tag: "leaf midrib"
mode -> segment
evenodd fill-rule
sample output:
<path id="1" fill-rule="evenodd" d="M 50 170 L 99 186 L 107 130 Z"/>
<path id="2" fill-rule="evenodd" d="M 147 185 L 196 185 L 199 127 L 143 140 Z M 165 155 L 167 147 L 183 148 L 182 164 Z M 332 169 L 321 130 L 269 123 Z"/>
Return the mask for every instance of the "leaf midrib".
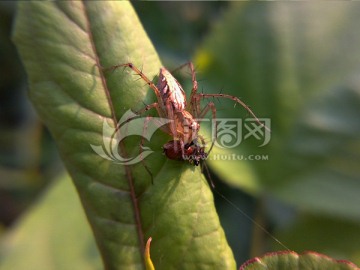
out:
<path id="1" fill-rule="evenodd" d="M 112 101 L 110 92 L 107 86 L 107 82 L 105 78 L 104 74 L 97 49 L 95 44 L 91 30 L 91 21 L 88 15 L 87 4 L 90 4 L 83 1 L 83 7 L 84 15 L 86 22 L 86 31 L 88 34 L 89 39 L 95 58 L 96 64 L 98 68 L 100 78 L 102 83 L 103 89 L 104 89 L 111 112 L 111 117 L 115 126 L 117 126 L 118 121 L 117 120 L 113 103 Z M 134 213 L 135 221 L 137 229 L 140 246 L 141 254 L 143 254 L 145 249 L 144 234 L 142 230 L 140 214 L 139 205 L 136 197 L 132 174 L 130 166 L 123 165 L 126 173 L 126 178 L 128 182 L 130 195 Z M 121 156 L 126 157 L 128 156 L 123 142 L 119 142 L 119 149 Z"/>

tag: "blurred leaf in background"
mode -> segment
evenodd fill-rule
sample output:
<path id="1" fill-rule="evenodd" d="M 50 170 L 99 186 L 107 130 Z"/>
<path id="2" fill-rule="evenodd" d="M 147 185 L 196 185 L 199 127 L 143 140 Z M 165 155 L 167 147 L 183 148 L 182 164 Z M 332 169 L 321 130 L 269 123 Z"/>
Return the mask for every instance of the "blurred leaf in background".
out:
<path id="1" fill-rule="evenodd" d="M 36 269 L 40 270 L 57 269 L 69 269 L 70 265 L 72 269 L 87 269 L 91 270 L 102 269 L 102 262 L 89 225 L 72 182 L 69 176 L 63 175 L 48 187 L 47 192 L 29 209 L 28 213 L 21 218 L 18 223 L 6 236 L 3 240 L 0 247 L 0 256 L 4 260 L 1 264 L 1 269 Z"/>
<path id="2" fill-rule="evenodd" d="M 48 133 L 43 127 L 29 101 L 27 94 L 27 84 L 24 70 L 15 47 L 10 38 L 12 28 L 12 24 L 15 12 L 16 2 L 5 1 L 0 3 L 0 116 L 0 226 L 8 226 L 28 207 L 30 203 L 46 185 L 50 179 L 63 170 L 55 147 Z"/>

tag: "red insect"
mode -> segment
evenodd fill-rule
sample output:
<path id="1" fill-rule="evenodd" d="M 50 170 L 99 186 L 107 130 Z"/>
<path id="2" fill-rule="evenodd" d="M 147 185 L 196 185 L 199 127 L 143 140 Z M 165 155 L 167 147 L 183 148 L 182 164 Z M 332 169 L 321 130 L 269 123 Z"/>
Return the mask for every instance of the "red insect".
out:
<path id="1" fill-rule="evenodd" d="M 192 142 L 183 146 L 183 150 L 182 151 L 181 142 L 178 140 L 172 140 L 168 142 L 163 146 L 163 150 L 165 154 L 169 159 L 182 161 L 187 160 L 192 164 L 196 166 L 198 166 L 199 165 L 201 161 L 206 159 L 208 155 L 205 151 L 205 147 L 203 146 L 196 145 L 196 143 Z"/>

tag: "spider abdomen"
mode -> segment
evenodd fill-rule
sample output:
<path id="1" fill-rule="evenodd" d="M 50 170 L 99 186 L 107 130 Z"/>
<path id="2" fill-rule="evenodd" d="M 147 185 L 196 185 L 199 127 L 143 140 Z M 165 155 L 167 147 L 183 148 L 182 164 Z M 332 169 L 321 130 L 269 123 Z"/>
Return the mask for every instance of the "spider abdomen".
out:
<path id="1" fill-rule="evenodd" d="M 185 93 L 178 81 L 176 80 L 166 68 L 162 67 L 161 69 L 160 67 L 159 80 L 158 78 L 157 88 L 159 89 L 163 104 L 165 106 L 169 103 L 170 103 L 175 111 L 181 111 L 185 109 L 186 105 L 186 98 Z"/>

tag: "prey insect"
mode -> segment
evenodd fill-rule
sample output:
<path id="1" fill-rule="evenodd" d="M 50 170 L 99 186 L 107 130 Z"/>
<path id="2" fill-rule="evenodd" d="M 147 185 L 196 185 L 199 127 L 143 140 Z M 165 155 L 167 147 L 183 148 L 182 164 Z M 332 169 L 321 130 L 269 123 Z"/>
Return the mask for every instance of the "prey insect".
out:
<path id="1" fill-rule="evenodd" d="M 205 160 L 213 147 L 214 139 L 206 152 L 204 138 L 199 134 L 200 126 L 198 119 L 203 119 L 210 111 L 213 119 L 216 119 L 216 108 L 213 102 L 209 102 L 203 107 L 201 107 L 201 100 L 208 98 L 222 98 L 231 99 L 245 108 L 257 122 L 260 125 L 265 127 L 247 105 L 238 98 L 227 94 L 213 94 L 199 93 L 194 67 L 192 63 L 188 62 L 177 69 L 183 68 L 187 66 L 191 73 L 192 87 L 188 101 L 181 85 L 165 67 L 160 68 L 158 81 L 156 85 L 139 69 L 131 63 L 119 64 L 108 69 L 113 71 L 121 67 L 132 69 L 154 92 L 157 98 L 157 102 L 148 105 L 136 113 L 141 114 L 153 108 L 157 110 L 159 117 L 169 119 L 169 123 L 159 128 L 174 138 L 163 145 L 163 150 L 167 158 L 174 160 L 187 161 L 195 166 L 199 165 L 201 160 Z M 216 140 L 216 133 L 214 137 Z"/>

